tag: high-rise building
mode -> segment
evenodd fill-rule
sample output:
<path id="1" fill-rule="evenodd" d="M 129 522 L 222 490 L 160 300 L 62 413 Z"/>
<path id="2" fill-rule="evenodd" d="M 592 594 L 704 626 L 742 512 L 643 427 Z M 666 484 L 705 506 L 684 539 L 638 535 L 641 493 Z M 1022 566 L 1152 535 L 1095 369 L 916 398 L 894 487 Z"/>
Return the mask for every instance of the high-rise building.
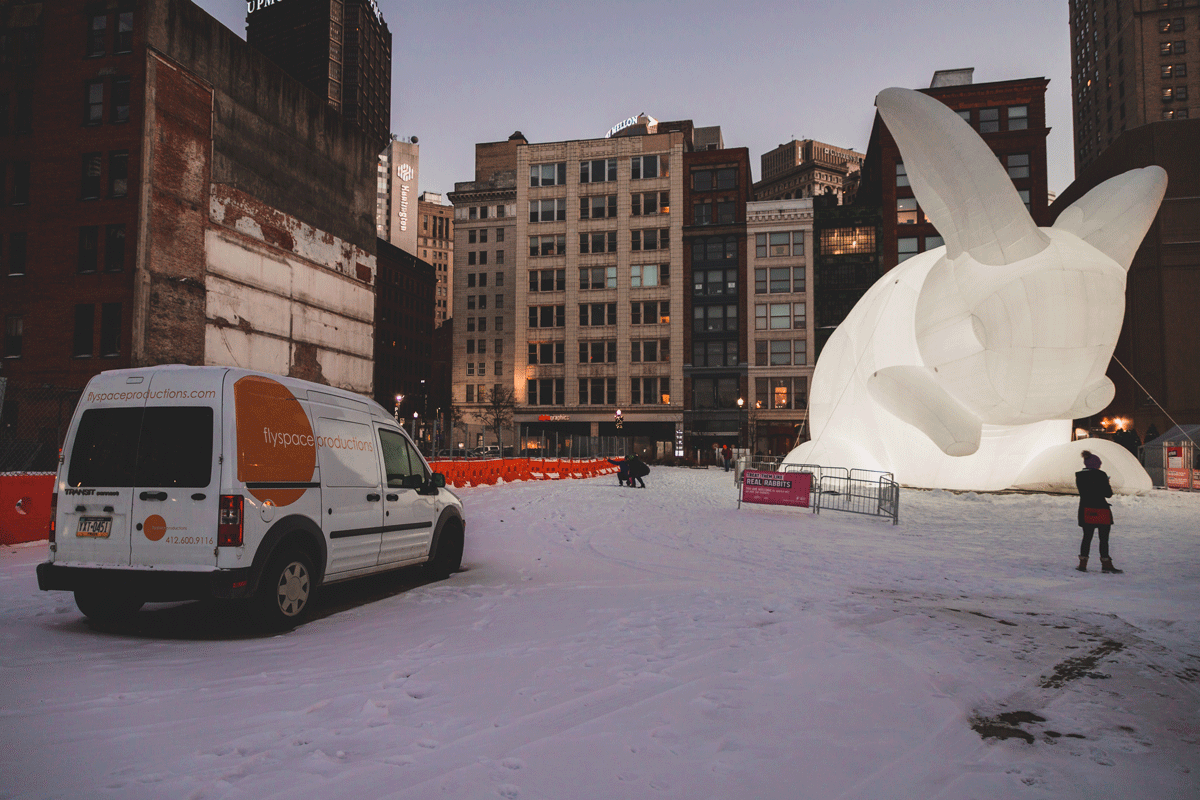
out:
<path id="1" fill-rule="evenodd" d="M 0 311 L 6 330 L 0 376 L 76 388 L 102 370 L 162 363 L 236 366 L 296 376 L 370 393 L 376 245 L 372 211 L 376 149 L 360 129 L 346 123 L 324 102 L 188 0 L 160 0 L 99 6 L 80 0 L 5 3 L 0 14 L 0 120 L 0 170 L 4 204 L 0 209 Z"/>
<path id="2" fill-rule="evenodd" d="M 454 207 L 443 203 L 441 193 L 423 192 L 419 195 L 418 210 L 419 217 L 418 240 L 419 255 L 421 259 L 433 265 L 437 279 L 434 303 L 434 320 L 437 328 L 453 315 L 453 295 L 451 289 L 453 285 Z"/>
<path id="3" fill-rule="evenodd" d="M 761 156 L 761 180 L 754 185 L 754 195 L 757 200 L 808 198 L 830 194 L 842 202 L 847 178 L 861 169 L 864 157 L 862 153 L 821 142 L 806 139 L 802 141 L 792 140 Z"/>
<path id="4" fill-rule="evenodd" d="M 390 121 L 392 36 L 375 0 L 258 0 L 248 4 L 247 41 L 315 94 L 324 98 L 344 119 L 357 125 L 370 136 L 379 152 L 390 140 Z"/>
<path id="5" fill-rule="evenodd" d="M 1195 35 L 1200 26 L 1200 7 L 1192 0 L 1069 0 L 1072 71 L 1072 99 L 1076 174 L 1093 162 L 1123 132 L 1154 121 L 1186 119 L 1193 115 L 1200 93 L 1200 42 Z"/>

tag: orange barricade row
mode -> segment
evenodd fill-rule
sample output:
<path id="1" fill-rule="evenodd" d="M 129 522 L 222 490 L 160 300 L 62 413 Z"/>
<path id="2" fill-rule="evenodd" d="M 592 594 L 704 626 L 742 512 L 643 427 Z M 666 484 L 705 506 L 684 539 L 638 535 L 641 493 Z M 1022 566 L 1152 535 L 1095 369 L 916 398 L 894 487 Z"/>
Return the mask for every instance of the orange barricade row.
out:
<path id="1" fill-rule="evenodd" d="M 614 473 L 616 468 L 604 459 L 511 458 L 507 459 L 470 459 L 434 460 L 429 462 L 434 471 L 443 474 L 446 478 L 447 485 L 460 488 L 520 481 L 595 477 Z"/>

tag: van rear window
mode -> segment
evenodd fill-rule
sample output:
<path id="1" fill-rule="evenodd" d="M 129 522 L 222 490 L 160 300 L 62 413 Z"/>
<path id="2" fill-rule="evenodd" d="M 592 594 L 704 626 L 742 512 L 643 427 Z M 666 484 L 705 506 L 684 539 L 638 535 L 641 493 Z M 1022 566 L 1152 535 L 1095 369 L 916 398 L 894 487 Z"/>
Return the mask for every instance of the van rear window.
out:
<path id="1" fill-rule="evenodd" d="M 213 409 L 205 406 L 91 409 L 84 412 L 75 437 L 67 479 L 69 485 L 76 487 L 207 487 L 211 481 L 213 434 Z"/>

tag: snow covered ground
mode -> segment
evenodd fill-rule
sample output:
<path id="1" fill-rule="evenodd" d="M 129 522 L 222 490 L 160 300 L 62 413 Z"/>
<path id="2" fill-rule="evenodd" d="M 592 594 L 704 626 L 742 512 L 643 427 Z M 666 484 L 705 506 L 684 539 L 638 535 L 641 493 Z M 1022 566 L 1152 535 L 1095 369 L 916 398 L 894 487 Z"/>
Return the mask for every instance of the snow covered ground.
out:
<path id="1" fill-rule="evenodd" d="M 128 629 L 100 631 L 84 623 L 69 594 L 38 592 L 34 572 L 45 544 L 0 548 L 0 798 L 495 798 L 1195 798 L 1200 790 L 1200 495 L 1156 493 L 1116 500 L 1113 551 L 1122 575 L 1077 572 L 1074 497 L 904 491 L 898 528 L 880 519 L 737 504 L 731 473 L 656 467 L 645 491 L 618 487 L 613 477 L 463 489 L 469 521 L 464 571 L 444 582 L 426 582 L 414 571 L 325 590 L 323 613 L 300 630 L 274 637 L 256 636 L 231 608 L 196 603 L 148 607 Z"/>

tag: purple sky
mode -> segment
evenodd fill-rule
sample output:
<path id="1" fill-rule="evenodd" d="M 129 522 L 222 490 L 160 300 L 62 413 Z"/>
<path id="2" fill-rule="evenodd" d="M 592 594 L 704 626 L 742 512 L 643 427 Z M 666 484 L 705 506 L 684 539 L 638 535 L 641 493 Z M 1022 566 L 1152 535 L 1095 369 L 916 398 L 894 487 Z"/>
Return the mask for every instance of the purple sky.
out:
<path id="1" fill-rule="evenodd" d="M 1051 79 L 1047 96 L 1049 189 L 1059 193 L 1073 181 L 1070 104 L 1070 56 L 1067 0 L 997 0 L 991 3 L 931 2 L 907 4 L 869 0 L 840 2 L 645 2 L 471 3 L 453 0 L 437 3 L 378 2 L 393 36 L 392 131 L 400 137 L 418 136 L 421 149 L 420 189 L 445 193 L 458 181 L 474 180 L 474 143 L 503 140 L 518 129 L 533 143 L 598 137 L 622 119 L 643 112 L 659 119 L 692 119 L 697 126 L 721 125 L 727 147 L 748 147 L 756 180 L 762 154 L 793 138 L 810 138 L 865 152 L 871 127 L 875 93 L 888 86 L 926 88 L 935 69 L 975 67 L 975 83 L 1043 76 Z M 244 38 L 245 3 L 241 0 L 199 0 L 199 5 Z"/>

